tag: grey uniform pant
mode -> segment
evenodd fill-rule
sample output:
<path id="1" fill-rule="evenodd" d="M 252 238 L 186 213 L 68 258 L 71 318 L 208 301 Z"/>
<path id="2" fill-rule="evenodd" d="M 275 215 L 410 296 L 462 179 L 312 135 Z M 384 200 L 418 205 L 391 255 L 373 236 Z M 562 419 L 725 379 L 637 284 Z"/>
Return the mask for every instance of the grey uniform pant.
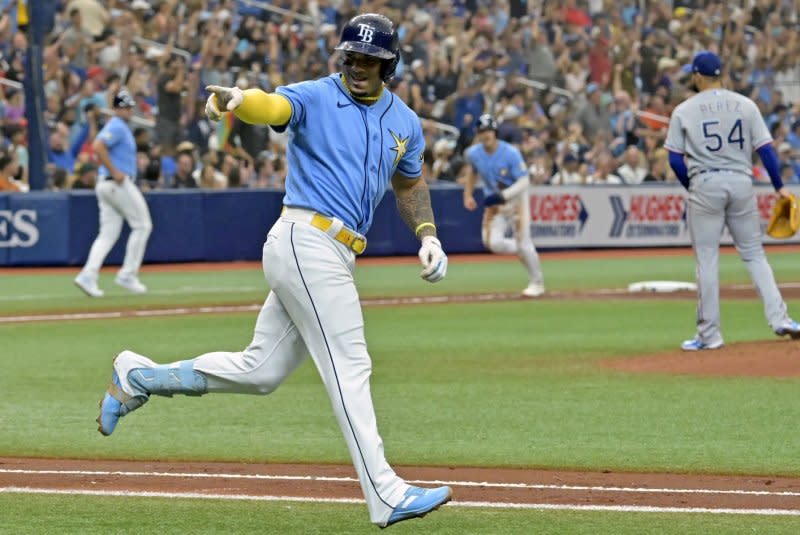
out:
<path id="1" fill-rule="evenodd" d="M 719 273 L 719 246 L 723 229 L 727 226 L 739 254 L 763 303 L 765 315 L 770 326 L 774 330 L 788 318 L 785 304 L 762 246 L 762 236 L 752 179 L 748 175 L 726 172 L 707 172 L 693 178 L 690 185 L 688 213 L 688 222 L 696 258 L 696 277 L 698 289 L 697 320 L 697 336 L 704 343 L 711 344 L 722 340 L 720 328 Z"/>

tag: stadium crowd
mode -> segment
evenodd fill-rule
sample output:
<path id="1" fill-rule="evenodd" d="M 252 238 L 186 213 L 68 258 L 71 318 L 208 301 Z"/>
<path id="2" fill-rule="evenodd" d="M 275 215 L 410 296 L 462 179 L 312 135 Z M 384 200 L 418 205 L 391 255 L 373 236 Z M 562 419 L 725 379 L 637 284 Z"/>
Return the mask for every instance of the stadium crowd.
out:
<path id="1" fill-rule="evenodd" d="M 459 181 L 463 150 L 473 142 L 478 115 L 489 111 L 499 120 L 498 136 L 520 147 L 535 184 L 631 184 L 675 181 L 663 145 L 671 110 L 691 92 L 685 67 L 699 49 L 715 50 L 724 60 L 723 85 L 756 100 L 776 141 L 785 183 L 800 183 L 800 0 L 774 0 L 645 2 L 601 0 L 538 2 L 519 0 L 444 0 L 410 3 L 405 0 L 275 0 L 267 3 L 256 0 L 62 0 L 44 50 L 49 189 L 91 188 L 97 173 L 90 142 L 108 116 L 112 97 L 121 86 L 127 87 L 137 102 L 133 127 L 138 147 L 138 183 L 141 188 L 281 188 L 286 174 L 285 135 L 233 118 L 214 124 L 203 116 L 206 84 L 260 88 L 270 91 L 283 84 L 320 77 L 338 69 L 334 49 L 341 25 L 357 12 L 379 11 L 398 23 L 402 51 L 401 61 L 390 87 L 422 117 L 427 143 L 426 176 L 429 181 Z M 24 1 L 0 0 L 0 122 L 0 190 L 26 190 L 28 161 L 22 80 L 27 43 Z M 306 15 L 312 22 L 260 8 L 260 3 Z M 754 179 L 769 181 L 759 162 L 754 160 Z"/>

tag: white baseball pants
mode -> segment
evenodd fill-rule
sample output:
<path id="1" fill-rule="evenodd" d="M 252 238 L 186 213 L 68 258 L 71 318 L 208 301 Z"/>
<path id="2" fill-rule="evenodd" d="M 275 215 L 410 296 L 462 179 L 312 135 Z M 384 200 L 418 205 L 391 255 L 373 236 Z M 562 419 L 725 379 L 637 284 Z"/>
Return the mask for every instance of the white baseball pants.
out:
<path id="1" fill-rule="evenodd" d="M 145 200 L 141 192 L 131 179 L 127 178 L 119 185 L 113 180 L 100 180 L 95 188 L 99 209 L 99 232 L 90 250 L 87 261 L 81 273 L 96 281 L 106 257 L 118 239 L 122 229 L 123 221 L 127 221 L 131 231 L 127 241 L 124 259 L 118 275 L 125 278 L 137 277 L 142 263 L 148 239 L 152 229 L 151 217 Z"/>
<path id="2" fill-rule="evenodd" d="M 482 235 L 484 245 L 492 252 L 498 254 L 516 254 L 528 272 L 530 283 L 543 285 L 543 274 L 539 257 L 532 240 L 530 233 L 530 196 L 528 190 L 509 200 L 504 204 L 486 209 L 483 222 Z M 508 228 L 512 228 L 512 236 L 507 238 Z"/>
<path id="3" fill-rule="evenodd" d="M 384 523 L 401 500 L 408 486 L 393 470 L 385 459 L 382 440 L 378 432 L 370 389 L 371 360 L 367 350 L 361 306 L 352 275 L 355 264 L 355 254 L 323 231 L 285 214 L 272 227 L 263 248 L 263 271 L 271 290 L 258 316 L 252 341 L 242 352 L 214 352 L 201 355 L 194 360 L 194 369 L 206 375 L 209 392 L 268 394 L 276 389 L 310 354 L 323 381 L 358 475 L 372 522 Z"/>

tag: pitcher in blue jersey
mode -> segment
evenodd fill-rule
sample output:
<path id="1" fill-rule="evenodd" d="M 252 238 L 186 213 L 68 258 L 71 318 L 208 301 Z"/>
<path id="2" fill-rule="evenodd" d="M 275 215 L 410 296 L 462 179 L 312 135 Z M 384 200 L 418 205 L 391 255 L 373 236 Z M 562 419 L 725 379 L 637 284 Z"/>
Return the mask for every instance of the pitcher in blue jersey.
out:
<path id="1" fill-rule="evenodd" d="M 473 192 L 479 177 L 482 181 L 485 207 L 482 228 L 483 243 L 492 253 L 517 255 L 527 271 L 530 283 L 521 291 L 525 297 L 539 297 L 545 293 L 541 264 L 530 234 L 530 203 L 528 170 L 520 152 L 516 147 L 497 138 L 497 121 L 489 114 L 483 114 L 478 118 L 477 133 L 478 142 L 467 149 L 465 153 L 469 165 L 465 166 L 464 207 L 471 211 L 477 208 Z M 508 228 L 512 230 L 512 237 L 507 237 Z"/>
<path id="2" fill-rule="evenodd" d="M 211 352 L 190 360 L 161 365 L 130 351 L 122 351 L 114 361 L 111 386 L 101 402 L 100 432 L 111 435 L 120 417 L 144 404 L 151 395 L 199 395 L 209 392 L 267 394 L 275 390 L 310 354 L 325 386 L 357 472 L 372 521 L 380 527 L 424 515 L 450 500 L 451 488 L 424 489 L 410 485 L 397 476 L 385 458 L 370 392 L 371 359 L 367 351 L 359 297 L 352 277 L 356 256 L 366 249 L 366 234 L 377 206 L 391 182 L 401 217 L 420 240 L 421 278 L 435 283 L 446 275 L 447 258 L 437 237 L 428 188 L 422 177 L 424 139 L 418 117 L 383 84 L 393 76 L 399 57 L 399 41 L 394 24 L 382 15 L 368 14 L 355 17 L 344 27 L 339 45 L 343 71 L 321 79 L 278 88 L 276 93 L 211 86 L 205 113 L 214 121 L 231 111 L 243 121 L 289 131 L 288 168 L 283 214 L 270 230 L 263 248 L 263 271 L 271 290 L 258 317 L 252 342 L 241 352 Z"/>
<path id="3" fill-rule="evenodd" d="M 124 220 L 128 223 L 131 231 L 127 241 L 123 263 L 115 279 L 118 285 L 134 293 L 143 294 L 148 290 L 140 281 L 138 276 L 152 227 L 151 217 L 144 197 L 134 182 L 137 170 L 136 145 L 133 134 L 127 123 L 131 118 L 136 103 L 126 89 L 121 89 L 113 99 L 114 115 L 98 133 L 93 143 L 93 148 L 101 164 L 95 189 L 99 208 L 99 232 L 91 248 L 85 265 L 73 282 L 90 297 L 101 297 L 105 294 L 98 286 L 99 271 L 106 257 L 119 238 Z"/>

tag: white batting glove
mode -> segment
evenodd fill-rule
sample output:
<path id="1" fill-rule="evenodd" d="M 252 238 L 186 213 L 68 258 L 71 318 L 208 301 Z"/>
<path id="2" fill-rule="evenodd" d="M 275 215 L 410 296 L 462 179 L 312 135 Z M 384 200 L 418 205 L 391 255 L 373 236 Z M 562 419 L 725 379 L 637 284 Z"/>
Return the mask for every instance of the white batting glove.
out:
<path id="1" fill-rule="evenodd" d="M 442 248 L 440 241 L 436 238 L 432 236 L 424 236 L 421 241 L 421 246 L 418 253 L 423 269 L 420 276 L 425 280 L 432 283 L 438 282 L 445 277 L 447 269 L 448 261 L 447 257 Z"/>
<path id="2" fill-rule="evenodd" d="M 213 121 L 219 121 L 222 117 L 223 113 L 227 111 L 233 111 L 242 104 L 244 96 L 242 90 L 237 87 L 225 87 L 213 85 L 208 85 L 205 89 L 211 93 L 206 101 L 205 112 L 208 118 Z"/>

